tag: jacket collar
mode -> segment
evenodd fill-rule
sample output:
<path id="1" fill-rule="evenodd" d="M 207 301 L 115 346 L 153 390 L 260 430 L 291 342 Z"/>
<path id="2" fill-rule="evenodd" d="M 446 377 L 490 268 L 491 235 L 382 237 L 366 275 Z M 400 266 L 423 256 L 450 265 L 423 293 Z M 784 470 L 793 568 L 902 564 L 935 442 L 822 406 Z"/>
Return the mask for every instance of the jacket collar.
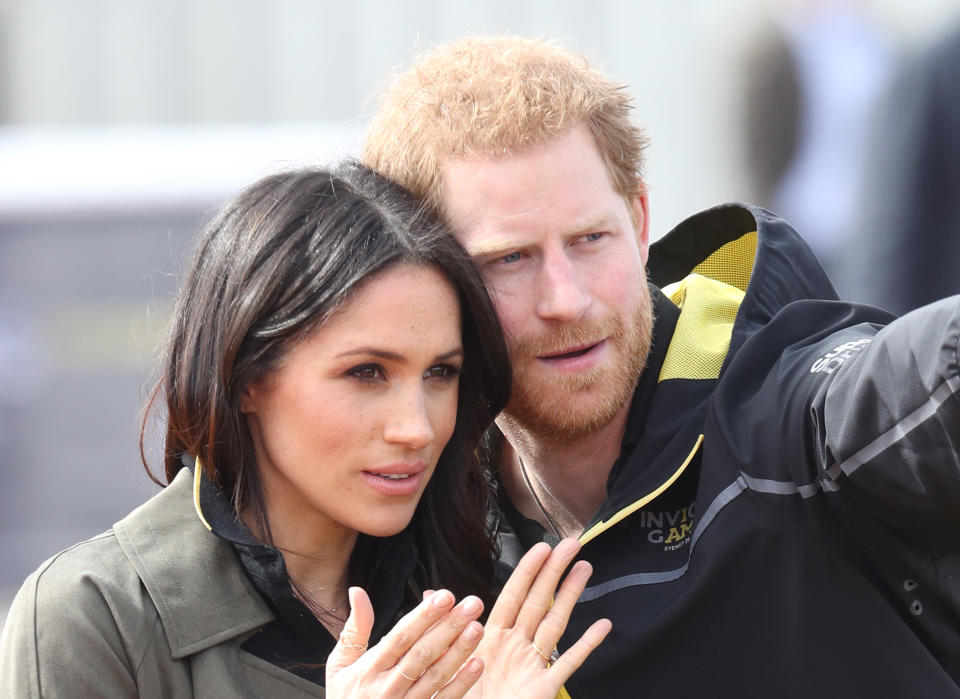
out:
<path id="1" fill-rule="evenodd" d="M 726 364 L 746 338 L 768 322 L 786 304 L 809 298 L 833 299 L 837 296 L 821 265 L 804 241 L 786 222 L 770 212 L 751 205 L 729 204 L 709 209 L 687 219 L 651 246 L 648 264 L 649 281 L 683 306 L 677 315 L 671 307 L 671 299 L 654 295 L 657 323 L 650 358 L 634 397 L 620 456 L 608 479 L 608 497 L 595 517 L 595 525 L 610 521 L 646 502 L 686 468 L 699 448 L 707 401 Z"/>
<path id="2" fill-rule="evenodd" d="M 836 291 L 811 249 L 788 223 L 770 211 L 748 204 L 731 203 L 705 210 L 686 219 L 651 246 L 648 264 L 649 280 L 660 288 L 681 280 L 693 272 L 738 288 L 745 293 L 730 340 L 731 350 L 737 348 L 748 336 L 767 323 L 787 304 L 804 299 L 838 299 Z"/>
<path id="3" fill-rule="evenodd" d="M 702 444 L 701 432 L 708 398 L 725 362 L 751 333 L 766 323 L 786 304 L 807 298 L 836 299 L 836 294 L 820 263 L 800 236 L 783 220 L 762 208 L 744 204 L 726 204 L 699 213 L 685 220 L 651 246 L 648 267 L 655 318 L 653 343 L 648 361 L 634 395 L 619 457 L 612 468 L 607 485 L 608 496 L 592 519 L 581 541 L 588 540 L 651 501 L 685 472 Z M 692 277 L 701 277 L 691 285 L 692 294 L 714 295 L 718 287 L 730 289 L 723 315 L 718 317 L 714 307 L 697 320 L 697 303 L 687 303 L 682 311 L 659 289 L 670 288 Z M 716 363 L 687 375 L 665 370 L 673 351 L 683 367 L 704 354 L 700 321 L 707 322 L 718 336 Z M 513 531 L 506 532 L 530 547 L 540 526 L 523 518 L 510 505 L 503 507 Z"/>
<path id="4" fill-rule="evenodd" d="M 174 659 L 180 659 L 256 629 L 272 620 L 274 616 L 243 573 L 232 546 L 207 529 L 194 505 L 194 478 L 189 469 L 183 468 L 164 490 L 139 507 L 114 526 L 119 543 L 140 577 L 158 612 Z"/>
<path id="5" fill-rule="evenodd" d="M 651 347 L 632 399 L 624 434 L 621 444 L 621 454 L 630 452 L 642 435 L 648 419 L 649 408 L 659 379 L 659 375 L 681 310 L 656 287 L 651 284 L 650 290 L 654 319 Z M 618 464 L 615 464 L 608 479 L 608 488 L 616 478 Z"/>

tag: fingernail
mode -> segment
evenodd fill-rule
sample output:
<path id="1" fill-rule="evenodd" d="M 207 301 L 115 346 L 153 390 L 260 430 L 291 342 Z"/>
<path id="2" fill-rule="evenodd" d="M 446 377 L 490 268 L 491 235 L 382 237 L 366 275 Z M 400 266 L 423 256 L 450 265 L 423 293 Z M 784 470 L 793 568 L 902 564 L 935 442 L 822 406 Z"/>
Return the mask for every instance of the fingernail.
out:
<path id="1" fill-rule="evenodd" d="M 478 623 L 472 623 L 468 625 L 463 633 L 463 638 L 468 641 L 472 641 L 479 637 L 482 631 L 482 626 Z"/>
<path id="2" fill-rule="evenodd" d="M 478 614 L 482 609 L 482 604 L 478 598 L 472 596 L 465 599 L 462 604 L 462 608 L 463 612 L 469 615 Z"/>
<path id="3" fill-rule="evenodd" d="M 481 660 L 477 658 L 472 658 L 467 664 L 467 668 L 469 672 L 474 673 L 478 673 L 482 672 L 483 668 L 483 664 Z"/>
<path id="4" fill-rule="evenodd" d="M 452 603 L 453 596 L 448 590 L 437 590 L 430 598 L 430 602 L 434 607 L 441 608 L 448 606 Z"/>

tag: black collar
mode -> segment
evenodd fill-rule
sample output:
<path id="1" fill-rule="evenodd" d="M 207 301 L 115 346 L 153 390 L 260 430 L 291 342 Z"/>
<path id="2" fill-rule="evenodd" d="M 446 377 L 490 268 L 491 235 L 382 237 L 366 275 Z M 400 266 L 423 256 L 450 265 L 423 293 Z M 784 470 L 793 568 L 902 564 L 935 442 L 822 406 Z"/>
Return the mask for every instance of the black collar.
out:
<path id="1" fill-rule="evenodd" d="M 668 350 L 681 310 L 656 287 L 651 284 L 650 289 L 654 315 L 653 337 L 646 365 L 640 377 L 631 402 L 624 434 L 621 443 L 620 455 L 612 468 L 608 478 L 608 489 L 622 469 L 625 455 L 630 454 L 643 435 L 653 397 L 659 381 L 660 372 Z"/>
<path id="2" fill-rule="evenodd" d="M 200 509 L 213 533 L 232 544 L 245 575 L 278 618 L 251 637 L 244 645 L 245 650 L 315 682 L 323 683 L 323 664 L 336 640 L 293 592 L 282 553 L 274 547 L 258 541 L 236 515 L 231 502 L 218 486 L 201 475 L 199 494 Z M 367 590 L 374 608 L 375 618 L 370 645 L 378 641 L 403 613 L 408 585 L 417 563 L 417 553 L 412 533 L 406 530 L 389 540 L 377 562 Z M 367 547 L 374 539 L 361 534 L 356 547 Z"/>

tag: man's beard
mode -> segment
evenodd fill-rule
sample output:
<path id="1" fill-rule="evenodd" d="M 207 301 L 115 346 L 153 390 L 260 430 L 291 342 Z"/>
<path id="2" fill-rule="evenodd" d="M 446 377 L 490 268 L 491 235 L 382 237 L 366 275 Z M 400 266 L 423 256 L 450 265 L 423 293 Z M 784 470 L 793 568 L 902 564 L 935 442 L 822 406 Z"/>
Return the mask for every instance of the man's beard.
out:
<path id="1" fill-rule="evenodd" d="M 501 418 L 507 424 L 512 423 L 537 439 L 561 444 L 575 441 L 602 428 L 617 416 L 631 398 L 641 373 L 645 367 L 652 340 L 653 315 L 649 291 L 643 283 L 634 313 L 627 321 L 618 317 L 608 317 L 558 328 L 546 336 L 510 341 L 513 361 L 513 392 Z M 564 374 L 537 367 L 538 356 L 548 356 L 567 348 L 595 343 L 605 338 L 609 345 L 605 351 L 613 353 L 602 364 L 582 372 Z"/>

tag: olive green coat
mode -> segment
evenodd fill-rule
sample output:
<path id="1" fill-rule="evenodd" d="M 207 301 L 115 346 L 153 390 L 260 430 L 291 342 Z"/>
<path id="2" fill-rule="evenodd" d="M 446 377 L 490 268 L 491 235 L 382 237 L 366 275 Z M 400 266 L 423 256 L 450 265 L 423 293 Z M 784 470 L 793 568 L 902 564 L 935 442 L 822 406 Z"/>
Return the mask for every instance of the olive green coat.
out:
<path id="1" fill-rule="evenodd" d="M 194 504 L 194 483 L 189 470 L 183 469 L 166 489 L 148 501 L 105 533 L 55 555 L 28 578 L 13 601 L 0 641 L 0 697 L 22 698 L 57 697 L 218 697 L 323 697 L 323 688 L 241 650 L 243 641 L 275 617 L 246 578 L 231 545 L 207 530 Z"/>

